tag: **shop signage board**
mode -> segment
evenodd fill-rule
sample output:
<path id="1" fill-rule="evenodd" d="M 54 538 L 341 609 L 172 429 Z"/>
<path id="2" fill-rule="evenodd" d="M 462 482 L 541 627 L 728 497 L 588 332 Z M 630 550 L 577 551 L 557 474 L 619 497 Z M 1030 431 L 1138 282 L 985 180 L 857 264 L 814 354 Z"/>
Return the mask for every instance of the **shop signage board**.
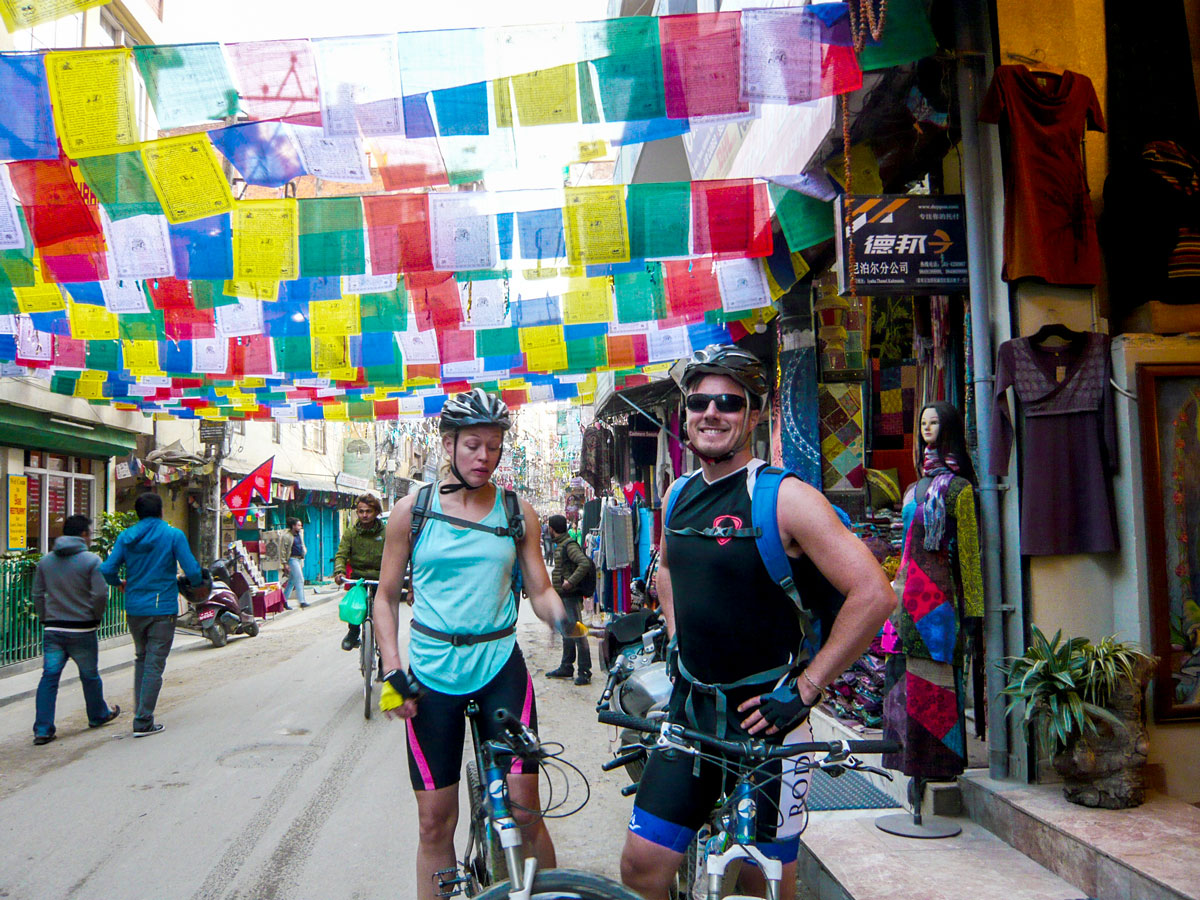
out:
<path id="1" fill-rule="evenodd" d="M 359 476 L 344 471 L 337 474 L 335 480 L 337 486 L 353 491 L 361 492 L 365 492 L 369 490 L 371 486 L 367 478 Z"/>
<path id="2" fill-rule="evenodd" d="M 964 203 L 962 195 L 929 196 L 915 195 L 848 195 L 837 200 L 834 207 L 838 222 L 836 246 L 838 261 L 839 293 L 846 294 L 849 288 L 847 236 L 853 241 L 857 293 L 866 296 L 964 293 L 969 286 Z M 844 223 L 843 203 L 850 203 L 851 219 L 848 236 Z"/>
<path id="3" fill-rule="evenodd" d="M 226 422 L 201 422 L 199 428 L 200 441 L 205 444 L 219 444 L 224 441 L 226 433 Z"/>
<path id="4" fill-rule="evenodd" d="M 8 535 L 8 550 L 25 550 L 27 546 L 27 526 L 28 518 L 27 491 L 28 483 L 25 475 L 9 475 L 8 480 L 8 508 L 9 512 Z"/>

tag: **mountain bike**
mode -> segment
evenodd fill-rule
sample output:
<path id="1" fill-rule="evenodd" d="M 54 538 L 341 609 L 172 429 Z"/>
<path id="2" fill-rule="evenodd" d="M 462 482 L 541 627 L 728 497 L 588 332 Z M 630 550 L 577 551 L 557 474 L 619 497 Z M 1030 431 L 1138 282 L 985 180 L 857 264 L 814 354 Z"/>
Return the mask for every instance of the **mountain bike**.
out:
<path id="1" fill-rule="evenodd" d="M 461 893 L 480 900 L 531 900 L 533 894 L 568 897 L 574 900 L 641 900 L 638 896 L 617 882 L 593 873 L 567 869 L 537 870 L 537 859 L 524 853 L 520 827 L 513 817 L 508 794 L 506 772 L 515 758 L 543 768 L 556 762 L 582 774 L 577 768 L 560 758 L 561 745 L 543 744 L 535 734 L 504 708 L 494 714 L 504 729 L 499 739 L 482 741 L 479 732 L 479 707 L 472 701 L 467 709 L 475 757 L 466 767 L 471 816 L 465 853 L 458 866 L 435 873 L 439 896 L 452 897 Z M 538 812 L 546 816 L 565 803 L 565 798 L 556 805 L 548 797 L 547 808 Z M 587 803 L 587 796 L 581 804 L 560 816 L 574 814 Z"/>
<path id="2" fill-rule="evenodd" d="M 715 900 L 736 895 L 737 873 L 744 859 L 752 861 L 761 870 L 767 886 L 767 900 L 779 899 L 783 864 L 767 856 L 757 847 L 758 790 L 784 774 L 764 775 L 764 768 L 774 760 L 793 760 L 785 771 L 798 776 L 819 768 L 836 777 L 847 771 L 871 772 L 892 780 L 890 772 L 864 763 L 853 755 L 898 752 L 898 743 L 888 740 L 810 742 L 775 745 L 758 739 L 726 740 L 677 724 L 603 710 L 597 715 L 601 723 L 657 735 L 656 749 L 670 749 L 718 764 L 735 775 L 734 783 L 717 804 L 706 828 L 693 841 L 682 865 L 675 896 L 697 900 Z M 806 754 L 824 754 L 819 759 Z"/>

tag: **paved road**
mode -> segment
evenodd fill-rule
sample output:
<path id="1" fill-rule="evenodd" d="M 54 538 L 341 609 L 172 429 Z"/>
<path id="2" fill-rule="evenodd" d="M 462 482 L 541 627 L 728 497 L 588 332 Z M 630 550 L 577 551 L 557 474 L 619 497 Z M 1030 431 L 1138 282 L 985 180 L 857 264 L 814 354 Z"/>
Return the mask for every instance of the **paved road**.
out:
<path id="1" fill-rule="evenodd" d="M 62 685 L 57 718 L 59 740 L 44 747 L 32 747 L 33 699 L 0 707 L 0 898 L 15 900 L 154 898 L 267 900 L 271 898 L 414 898 L 415 805 L 409 785 L 402 727 L 376 716 L 364 722 L 356 656 L 337 646 L 343 631 L 333 602 L 276 618 L 254 639 L 234 639 L 226 648 L 190 647 L 171 654 L 157 716 L 167 726 L 163 734 L 133 741 L 129 733 L 132 670 L 111 673 L 106 679 L 107 698 L 125 710 L 116 724 L 89 731 L 77 682 Z M 630 800 L 618 796 L 624 773 L 602 774 L 598 766 L 608 755 L 608 730 L 595 723 L 593 708 L 600 684 L 584 689 L 542 677 L 558 661 L 557 641 L 524 605 L 519 633 L 537 687 L 543 738 L 563 740 L 567 757 L 587 773 L 593 797 L 582 813 L 550 823 L 562 864 L 615 876 Z M 582 783 L 573 775 L 572 800 L 582 797 Z"/>

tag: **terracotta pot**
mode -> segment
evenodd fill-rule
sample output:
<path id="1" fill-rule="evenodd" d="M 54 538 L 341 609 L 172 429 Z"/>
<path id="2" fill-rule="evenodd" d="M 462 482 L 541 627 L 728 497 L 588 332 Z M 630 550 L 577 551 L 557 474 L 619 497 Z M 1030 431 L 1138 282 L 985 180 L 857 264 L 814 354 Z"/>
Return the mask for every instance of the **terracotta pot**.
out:
<path id="1" fill-rule="evenodd" d="M 1097 735 L 1087 734 L 1053 757 L 1054 770 L 1064 779 L 1064 796 L 1071 802 L 1090 807 L 1120 809 L 1136 807 L 1144 802 L 1144 768 L 1147 760 L 1148 740 L 1144 724 L 1143 698 L 1151 667 L 1147 665 L 1139 674 L 1136 682 L 1122 681 L 1105 706 L 1122 722 L 1120 728 L 1102 720 L 1097 722 Z"/>

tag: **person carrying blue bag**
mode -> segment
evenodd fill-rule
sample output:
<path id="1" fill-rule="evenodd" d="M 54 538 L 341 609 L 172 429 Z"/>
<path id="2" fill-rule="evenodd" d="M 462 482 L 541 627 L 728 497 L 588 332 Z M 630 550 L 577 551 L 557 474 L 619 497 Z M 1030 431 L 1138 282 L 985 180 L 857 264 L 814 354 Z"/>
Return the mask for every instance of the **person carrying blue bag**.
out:
<path id="1" fill-rule="evenodd" d="M 733 741 L 753 736 L 778 745 L 812 740 L 807 720 L 826 686 L 860 656 L 895 607 L 896 598 L 881 567 L 818 490 L 752 456 L 749 443 L 765 407 L 769 388 L 761 361 L 734 345 L 715 345 L 696 352 L 682 372 L 688 442 L 702 469 L 676 481 L 666 493 L 658 580 L 659 600 L 672 641 L 667 664 L 674 680 L 668 719 Z M 649 900 L 664 898 L 687 849 L 711 811 L 725 781 L 721 765 L 670 751 L 652 751 L 639 785 L 621 864 L 623 882 Z M 787 761 L 774 761 L 758 770 L 757 807 L 772 814 L 759 816 L 758 848 L 784 864 L 780 900 L 794 897 L 799 837 L 805 823 L 806 776 L 796 777 Z M 741 893 L 761 896 L 765 886 L 759 869 L 743 868 Z"/>

